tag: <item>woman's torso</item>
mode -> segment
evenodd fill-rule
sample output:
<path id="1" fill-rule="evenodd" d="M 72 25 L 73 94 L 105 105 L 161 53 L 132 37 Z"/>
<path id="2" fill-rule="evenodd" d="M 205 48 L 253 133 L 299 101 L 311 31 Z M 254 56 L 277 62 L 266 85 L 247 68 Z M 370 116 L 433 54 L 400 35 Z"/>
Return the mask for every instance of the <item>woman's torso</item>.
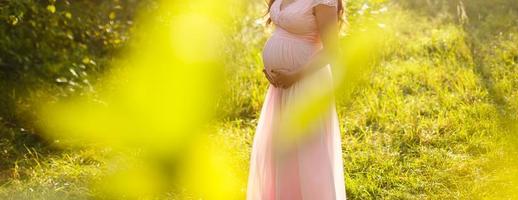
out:
<path id="1" fill-rule="evenodd" d="M 263 51 L 263 61 L 266 69 L 281 68 L 286 68 L 291 69 L 300 67 L 308 62 L 311 58 L 322 46 L 319 35 L 315 17 L 313 13 L 313 9 L 316 0 L 294 0 L 288 4 L 284 4 L 281 10 L 282 0 L 276 0 L 272 5 L 270 12 L 270 17 L 275 27 L 274 33 L 265 44 Z"/>

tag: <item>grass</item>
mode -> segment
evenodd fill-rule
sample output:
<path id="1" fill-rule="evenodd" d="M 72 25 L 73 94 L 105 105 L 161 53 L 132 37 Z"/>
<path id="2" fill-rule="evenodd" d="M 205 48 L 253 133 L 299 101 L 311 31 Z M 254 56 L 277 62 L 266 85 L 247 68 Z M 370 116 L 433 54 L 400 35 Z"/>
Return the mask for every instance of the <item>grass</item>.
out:
<path id="1" fill-rule="evenodd" d="M 341 127 L 347 194 L 349 199 L 506 199 L 516 197 L 511 187 L 516 169 L 512 164 L 518 162 L 510 157 L 515 151 L 510 143 L 506 143 L 513 134 L 513 126 L 518 119 L 515 114 L 518 110 L 518 30 L 509 29 L 493 35 L 494 26 L 510 26 L 506 24 L 498 24 L 498 18 L 516 18 L 512 15 L 489 18 L 463 26 L 447 18 L 436 17 L 393 3 L 378 3 L 389 8 L 387 15 L 393 21 L 387 22 L 387 36 L 381 60 L 372 73 L 355 89 L 351 99 L 339 96 L 337 104 Z M 255 22 L 256 18 L 248 16 L 236 23 L 236 35 L 229 43 L 228 51 L 229 75 L 225 100 L 220 103 L 220 118 L 213 126 L 215 141 L 237 158 L 228 164 L 239 169 L 236 176 L 247 177 L 248 163 L 255 127 L 266 89 L 266 80 L 262 77 L 260 52 L 269 30 Z M 90 199 L 97 192 L 88 185 L 110 170 L 103 161 L 108 157 L 102 152 L 86 148 L 81 150 L 61 151 L 57 153 L 39 153 L 40 149 L 16 148 L 3 165 L 7 169 L 0 173 L 0 199 Z M 246 180 L 241 180 L 241 187 L 236 189 L 236 193 L 246 194 Z M 351 27 L 356 28 L 362 17 L 354 16 Z M 165 198 L 182 199 L 186 196 L 172 194 Z M 259 8 L 252 6 L 250 12 L 260 16 Z M 2 148 L 9 148 L 9 142 L 4 142 Z"/>

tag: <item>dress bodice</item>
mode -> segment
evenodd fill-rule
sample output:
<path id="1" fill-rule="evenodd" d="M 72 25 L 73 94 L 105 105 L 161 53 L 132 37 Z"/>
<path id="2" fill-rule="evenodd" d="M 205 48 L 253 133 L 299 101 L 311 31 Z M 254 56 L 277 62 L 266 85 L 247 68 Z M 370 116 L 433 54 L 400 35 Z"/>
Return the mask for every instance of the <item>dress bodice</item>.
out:
<path id="1" fill-rule="evenodd" d="M 313 11 L 313 7 L 320 4 L 337 7 L 337 0 L 294 0 L 291 3 L 282 5 L 284 8 L 280 8 L 283 0 L 276 0 L 272 5 L 270 12 L 270 16 L 272 21 L 276 27 L 276 32 L 286 32 L 292 34 L 301 38 L 310 40 L 315 41 L 319 39 L 315 15 L 314 15 Z"/>
<path id="2" fill-rule="evenodd" d="M 337 7 L 337 0 L 294 0 L 288 4 L 284 4 L 281 10 L 282 0 L 276 0 L 272 5 L 270 12 L 270 17 L 275 26 L 273 34 L 266 43 L 263 50 L 263 61 L 265 68 L 270 69 L 280 68 L 289 69 L 295 69 L 303 66 L 308 63 L 311 59 L 323 46 L 319 34 L 316 18 L 313 11 L 316 5 L 321 4 Z"/>

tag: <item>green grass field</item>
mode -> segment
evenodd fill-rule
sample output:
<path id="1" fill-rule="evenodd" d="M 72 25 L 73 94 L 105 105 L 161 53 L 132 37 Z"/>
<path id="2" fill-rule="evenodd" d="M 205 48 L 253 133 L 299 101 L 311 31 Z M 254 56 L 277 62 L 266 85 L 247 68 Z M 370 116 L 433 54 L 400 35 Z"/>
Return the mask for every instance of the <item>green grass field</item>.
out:
<path id="1" fill-rule="evenodd" d="M 459 22 L 455 14 L 442 10 L 438 13 L 429 13 L 437 10 L 418 9 L 405 1 L 371 1 L 367 10 L 373 17 L 379 10 L 382 21 L 379 27 L 384 34 L 380 59 L 349 93 L 337 94 L 337 106 L 341 128 L 347 195 L 350 199 L 518 199 L 517 163 L 514 138 L 518 109 L 518 17 L 517 11 L 501 12 L 496 8 L 483 18 L 475 17 L 468 12 L 469 22 Z M 110 160 L 116 159 L 109 149 L 103 150 L 87 148 L 70 150 L 45 151 L 46 147 L 28 147 L 21 144 L 12 144 L 10 138 L 1 138 L 0 143 L 0 156 L 7 158 L 0 166 L 8 166 L 8 170 L 0 171 L 0 199 L 89 199 L 95 197 L 98 191 L 89 185 L 110 171 Z M 267 87 L 267 80 L 262 76 L 261 49 L 269 33 L 265 26 L 255 22 L 262 14 L 263 6 L 251 5 L 242 20 L 235 23 L 235 35 L 229 42 L 227 63 L 230 70 L 224 102 L 220 104 L 218 120 L 211 125 L 216 141 L 236 158 L 229 164 L 238 169 L 235 176 L 246 177 L 251 146 L 257 119 Z M 359 30 L 370 15 L 351 14 L 349 30 Z M 187 193 L 165 194 L 164 199 L 197 199 Z M 20 134 L 20 130 L 0 124 L 0 130 L 14 138 Z M 240 186 L 234 189 L 243 198 L 246 191 L 246 179 L 240 178 Z M 348 11 L 357 10 L 362 4 L 359 0 L 349 6 Z"/>

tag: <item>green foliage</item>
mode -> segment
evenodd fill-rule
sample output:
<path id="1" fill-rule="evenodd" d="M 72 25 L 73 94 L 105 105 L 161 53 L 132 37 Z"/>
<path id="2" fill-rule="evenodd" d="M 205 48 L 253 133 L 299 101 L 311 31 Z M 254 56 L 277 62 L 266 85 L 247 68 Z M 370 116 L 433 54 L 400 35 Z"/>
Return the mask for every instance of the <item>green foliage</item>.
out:
<path id="1" fill-rule="evenodd" d="M 116 0 L 104 1 L 61 1 L 10 0 L 0 2 L 0 34 L 4 37 L 0 38 L 0 106 L 5 109 L 0 110 L 0 117 L 16 126 L 32 128 L 31 121 L 32 112 L 34 102 L 27 98 L 37 99 L 41 98 L 45 99 L 65 96 L 84 91 L 93 91 L 92 83 L 96 81 L 96 77 L 106 69 L 107 64 L 116 52 L 125 44 L 129 37 L 132 20 L 139 1 L 120 1 Z"/>
<path id="2" fill-rule="evenodd" d="M 130 35 L 136 10 L 144 2 L 135 0 L 123 1 L 114 0 L 106 1 L 92 1 L 88 0 L 68 1 L 7 0 L 0 2 L 0 66 L 0 150 L 0 182 L 4 182 L 6 174 L 13 174 L 4 170 L 19 167 L 30 166 L 35 163 L 26 159 L 33 152 L 43 155 L 56 151 L 52 146 L 50 141 L 44 140 L 40 135 L 35 125 L 39 119 L 35 117 L 35 108 L 41 103 L 67 97 L 72 95 L 95 94 L 94 84 L 103 72 L 107 70 L 110 62 L 120 49 L 124 48 Z"/>

